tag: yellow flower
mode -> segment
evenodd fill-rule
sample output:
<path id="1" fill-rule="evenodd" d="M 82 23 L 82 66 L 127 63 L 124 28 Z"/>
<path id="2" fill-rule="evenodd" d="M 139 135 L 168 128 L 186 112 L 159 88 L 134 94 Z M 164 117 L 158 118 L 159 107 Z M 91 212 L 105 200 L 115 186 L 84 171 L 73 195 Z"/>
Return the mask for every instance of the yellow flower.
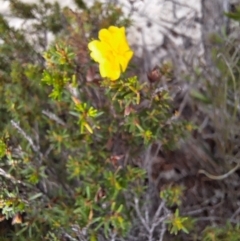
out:
<path id="1" fill-rule="evenodd" d="M 99 40 L 94 40 L 89 43 L 88 47 L 91 52 L 91 56 L 93 60 L 99 63 L 100 73 L 102 77 L 107 77 L 111 80 L 115 80 L 119 78 L 121 73 L 125 71 L 127 67 L 129 62 L 133 55 L 133 51 L 130 48 L 127 41 L 124 27 L 119 28 L 111 25 L 108 29 L 101 29 L 99 32 Z"/>

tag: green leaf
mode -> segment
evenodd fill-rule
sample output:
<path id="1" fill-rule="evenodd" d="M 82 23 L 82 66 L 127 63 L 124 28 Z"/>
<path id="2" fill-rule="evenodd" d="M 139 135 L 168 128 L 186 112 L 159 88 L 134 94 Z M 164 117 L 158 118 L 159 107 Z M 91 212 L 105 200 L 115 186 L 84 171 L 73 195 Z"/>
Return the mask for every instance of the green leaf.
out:
<path id="1" fill-rule="evenodd" d="M 191 90 L 190 95 L 191 93 L 191 96 L 198 100 L 208 104 L 210 103 L 210 100 L 203 94 L 196 90 Z"/>
<path id="2" fill-rule="evenodd" d="M 0 157 L 1 159 L 4 155 L 5 156 L 7 148 L 6 144 L 3 142 L 4 141 L 0 139 Z"/>
<path id="3" fill-rule="evenodd" d="M 237 7 L 235 10 L 235 12 L 229 12 L 225 13 L 225 16 L 229 17 L 231 19 L 238 21 L 240 21 L 240 7 Z"/>
<path id="4" fill-rule="evenodd" d="M 40 197 L 42 197 L 43 194 L 42 193 L 38 193 L 34 195 L 29 198 L 30 201 L 34 200 Z"/>

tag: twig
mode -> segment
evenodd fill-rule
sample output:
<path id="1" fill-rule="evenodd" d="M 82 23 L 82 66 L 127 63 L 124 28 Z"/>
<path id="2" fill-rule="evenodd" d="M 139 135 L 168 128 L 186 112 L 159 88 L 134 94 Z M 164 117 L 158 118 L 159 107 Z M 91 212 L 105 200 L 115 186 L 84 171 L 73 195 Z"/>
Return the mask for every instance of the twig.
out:
<path id="1" fill-rule="evenodd" d="M 234 220 L 234 219 L 240 212 L 240 206 L 231 217 L 230 220 L 230 222 Z"/>
<path id="2" fill-rule="evenodd" d="M 159 217 L 161 213 L 164 209 L 168 211 L 165 206 L 165 202 L 163 201 L 162 201 L 157 210 L 154 216 L 151 228 L 150 229 L 150 237 L 152 238 L 148 240 L 152 240 L 153 234 L 156 227 L 161 223 L 162 225 L 162 229 L 160 235 L 160 240 L 163 240 L 164 232 L 165 234 L 166 229 L 164 221 L 168 218 L 169 214 L 169 212 L 166 213 L 168 214 L 163 215 L 160 219 Z"/>
<path id="3" fill-rule="evenodd" d="M 134 199 L 135 203 L 134 207 L 141 222 L 147 231 L 150 232 L 150 229 L 146 222 L 142 216 L 139 209 L 139 200 L 136 198 Z"/>
<path id="4" fill-rule="evenodd" d="M 19 126 L 19 124 L 12 120 L 11 119 L 11 123 L 14 128 L 18 130 L 18 131 L 28 142 L 32 148 L 34 152 L 35 152 L 39 155 L 41 160 L 40 161 L 41 164 L 42 157 L 43 157 L 41 152 L 39 150 L 40 148 L 34 144 L 34 143 L 31 137 L 27 135 L 25 131 Z"/>
<path id="5" fill-rule="evenodd" d="M 166 223 L 162 222 L 162 227 L 159 239 L 159 241 L 163 241 L 164 235 L 166 231 Z"/>
<path id="6" fill-rule="evenodd" d="M 116 235 L 116 231 L 115 233 L 114 231 L 110 233 L 111 239 L 111 241 L 115 241 Z"/>
<path id="7" fill-rule="evenodd" d="M 88 227 L 85 227 L 81 229 L 78 225 L 72 225 L 71 230 L 72 228 L 73 233 L 74 231 L 76 235 L 78 238 L 78 240 L 82 241 L 86 241 L 87 240 L 86 238 Z"/>
<path id="8" fill-rule="evenodd" d="M 164 222 L 168 217 L 169 215 L 169 213 L 165 206 L 165 203 L 162 201 L 157 210 L 151 222 L 151 225 L 148 218 L 145 220 L 142 216 L 139 209 L 138 200 L 139 199 L 135 198 L 135 206 L 134 206 L 138 216 L 141 222 L 147 231 L 148 233 L 148 241 L 152 241 L 154 240 L 153 238 L 154 232 L 157 227 L 161 222 L 162 226 L 162 227 L 159 239 L 159 241 L 162 241 L 163 239 L 164 234 L 166 230 L 166 226 Z M 147 217 L 149 216 L 148 213 L 145 213 L 146 218 Z M 160 219 L 160 216 L 163 211 L 162 217 Z M 163 210 L 167 211 L 167 213 L 165 212 L 164 214 Z M 148 223 L 147 221 L 148 219 Z"/>
<path id="9" fill-rule="evenodd" d="M 78 240 L 72 237 L 72 236 L 65 232 L 63 232 L 64 237 L 71 241 L 78 241 Z"/>
<path id="10" fill-rule="evenodd" d="M 25 186 L 26 186 L 28 185 L 23 182 L 19 180 L 18 180 L 14 177 L 5 171 L 1 168 L 0 169 L 0 175 L 10 180 L 15 184 L 21 184 Z"/>
<path id="11" fill-rule="evenodd" d="M 198 173 L 200 173 L 204 174 L 209 178 L 215 180 L 222 180 L 228 177 L 232 174 L 240 167 L 240 163 L 238 163 L 235 167 L 228 172 L 222 175 L 216 176 L 209 173 L 204 170 L 200 169 Z"/>
<path id="12" fill-rule="evenodd" d="M 64 121 L 61 120 L 58 116 L 51 112 L 44 110 L 41 112 L 49 118 L 49 119 L 53 120 L 57 123 L 63 126 L 65 126 L 66 125 Z"/>

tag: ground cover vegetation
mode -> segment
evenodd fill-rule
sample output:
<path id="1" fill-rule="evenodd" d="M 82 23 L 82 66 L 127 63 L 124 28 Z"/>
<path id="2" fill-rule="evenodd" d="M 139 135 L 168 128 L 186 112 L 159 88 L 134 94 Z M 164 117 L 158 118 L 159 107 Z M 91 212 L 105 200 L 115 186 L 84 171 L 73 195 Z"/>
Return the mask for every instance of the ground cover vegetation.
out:
<path id="1" fill-rule="evenodd" d="M 61 9 L 58 4 L 51 4 L 42 0 L 34 4 L 26 4 L 16 0 L 10 0 L 12 15 L 23 20 L 22 28 L 11 27 L 4 16 L 0 16 L 0 195 L 0 240 L 20 241 L 25 240 L 77 241 L 90 240 L 150 240 L 175 240 L 234 241 L 240 239 L 239 172 L 239 95 L 240 91 L 239 76 L 239 45 L 238 26 L 229 34 L 208 36 L 212 47 L 212 66 L 193 66 L 176 81 L 174 74 L 174 66 L 171 61 L 161 63 L 146 74 L 145 81 L 140 81 L 138 62 L 126 38 L 126 31 L 132 23 L 130 19 L 124 18 L 121 10 L 112 4 L 104 4 L 97 2 L 89 9 L 81 0 L 75 1 L 80 10 Z M 239 22 L 240 10 L 225 15 Z M 50 34 L 55 37 L 50 42 Z"/>

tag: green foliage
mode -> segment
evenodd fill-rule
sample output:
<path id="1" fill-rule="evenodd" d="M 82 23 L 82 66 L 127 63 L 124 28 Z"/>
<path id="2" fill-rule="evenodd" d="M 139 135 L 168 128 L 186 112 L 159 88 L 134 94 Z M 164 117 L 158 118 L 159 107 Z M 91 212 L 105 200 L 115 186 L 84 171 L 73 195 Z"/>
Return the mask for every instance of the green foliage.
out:
<path id="1" fill-rule="evenodd" d="M 240 230 L 239 225 L 232 225 L 229 223 L 227 223 L 226 226 L 222 227 L 208 227 L 204 230 L 203 235 L 203 241 L 235 241 L 239 240 Z"/>
<path id="2" fill-rule="evenodd" d="M 240 21 L 240 7 L 238 6 L 237 6 L 234 11 L 235 12 L 230 12 L 224 14 L 227 16 L 227 17 L 236 21 Z"/>
<path id="3" fill-rule="evenodd" d="M 210 36 L 211 44 L 213 44 L 212 53 L 212 58 L 215 65 L 208 68 L 206 72 L 202 70 L 196 74 L 198 77 L 197 82 L 201 83 L 201 87 L 191 90 L 192 97 L 202 111 L 203 116 L 208 118 L 209 120 L 207 127 L 203 131 L 207 131 L 212 136 L 208 139 L 214 144 L 214 152 L 211 154 L 213 159 L 216 163 L 215 169 L 220 169 L 226 172 L 232 168 L 232 163 L 239 163 L 236 158 L 239 148 L 239 137 L 237 133 L 239 133 L 239 93 L 240 89 L 239 74 L 239 65 L 240 61 L 239 46 L 239 38 L 234 36 L 239 31 L 239 27 L 233 30 L 230 36 L 214 34 Z M 228 197 L 227 205 L 220 209 L 221 216 L 225 214 L 224 218 L 213 225 L 209 225 L 205 229 L 201 240 L 207 241 L 230 240 L 239 240 L 239 225 L 235 225 L 239 220 L 238 216 L 234 221 L 227 213 L 231 206 L 235 207 L 236 203 L 235 194 L 230 191 L 233 186 L 233 180 L 229 176 L 223 181 L 227 187 L 225 193 Z M 233 24 L 232 20 L 239 22 L 239 6 L 234 11 L 226 14 L 231 19 L 230 23 Z M 213 128 L 212 132 L 206 129 L 210 127 Z M 194 78 L 194 85 L 196 82 Z M 239 212 L 235 210 L 234 212 Z M 226 225 L 226 220 L 228 221 Z"/>
<path id="4" fill-rule="evenodd" d="M 177 146 L 179 140 L 195 128 L 193 124 L 179 119 L 177 113 L 173 113 L 173 101 L 168 90 L 159 83 L 140 83 L 139 77 L 127 73 L 119 81 L 100 80 L 97 74 L 97 70 L 90 59 L 87 44 L 91 38 L 95 37 L 100 29 L 110 25 L 129 26 L 132 22 L 122 17 L 122 11 L 111 4 L 96 3 L 89 10 L 83 1 L 75 0 L 82 12 L 74 12 L 66 8 L 62 10 L 58 4 L 50 4 L 42 0 L 37 4 L 27 4 L 14 0 L 10 2 L 12 13 L 30 24 L 28 29 L 15 29 L 8 24 L 7 20 L 0 16 L 0 93 L 2 97 L 0 109 L 0 161 L 0 211 L 6 220 L 17 220 L 10 240 L 63 240 L 63 235 L 67 233 L 72 240 L 76 239 L 79 231 L 85 229 L 90 240 L 97 240 L 100 234 L 106 240 L 113 234 L 119 237 L 127 235 L 137 216 L 131 204 L 134 197 L 142 198 L 146 188 L 142 182 L 146 177 L 145 171 L 133 165 L 142 153 L 155 141 L 160 141 L 165 149 L 172 149 Z M 224 81 L 212 81 L 208 75 L 203 82 L 208 91 L 192 90 L 192 96 L 206 106 L 211 120 L 215 121 L 215 133 L 223 133 L 216 138 L 216 149 L 225 154 L 232 154 L 235 146 L 232 139 L 239 130 L 238 112 L 239 102 L 239 54 L 234 42 L 223 49 L 218 48 L 213 51 L 213 57 Z M 160 196 L 169 207 L 179 206 L 166 222 L 170 233 L 176 235 L 181 231 L 189 233 L 193 225 L 191 218 L 180 215 L 184 186 L 171 185 L 161 191 Z M 228 224 L 224 227 L 207 227 L 203 234 L 203 240 L 210 241 L 239 240 L 239 227 Z M 160 73 L 167 81 L 173 78 L 172 64 L 164 64 L 160 69 Z M 211 36 L 212 43 L 224 45 L 225 41 L 218 36 Z M 50 31 L 57 38 L 50 44 L 46 37 Z M 239 21 L 238 11 L 226 15 Z M 213 112 L 213 108 L 221 111 Z M 201 77 L 201 70 L 197 76 Z M 218 125 L 220 118 L 222 123 Z"/>
<path id="5" fill-rule="evenodd" d="M 25 202 L 17 197 L 17 191 L 11 192 L 9 192 L 5 189 L 3 193 L 1 194 L 0 199 L 0 209 L 2 210 L 2 214 L 8 219 L 11 217 L 14 217 L 15 214 L 20 212 L 20 213 L 24 211 L 26 206 Z"/>
<path id="6" fill-rule="evenodd" d="M 5 156 L 7 149 L 7 147 L 3 140 L 0 139 L 0 157 L 1 159 L 4 155 Z"/>
<path id="7" fill-rule="evenodd" d="M 165 188 L 160 192 L 160 196 L 166 203 L 170 207 L 175 205 L 179 206 L 181 205 L 181 201 L 183 194 L 184 188 L 185 190 L 184 186 L 174 185 L 175 186 L 170 186 Z"/>
<path id="8" fill-rule="evenodd" d="M 68 83 L 71 84 L 74 80 L 74 59 L 75 55 L 74 55 L 73 51 L 71 51 L 69 47 L 66 46 L 64 47 L 60 45 L 55 45 L 50 48 L 44 55 L 44 57 L 46 61 L 47 68 L 44 70 L 43 77 L 42 81 L 48 85 L 52 85 L 53 86 L 53 90 L 51 94 L 49 95 L 54 99 L 60 99 L 64 88 Z"/>
<path id="9" fill-rule="evenodd" d="M 84 1 L 80 0 L 74 0 L 74 1 L 79 8 L 82 9 L 86 9 L 86 5 L 85 5 Z"/>
<path id="10" fill-rule="evenodd" d="M 183 217 L 179 216 L 179 209 L 176 209 L 175 213 L 174 214 L 170 219 L 165 222 L 169 224 L 169 229 L 171 234 L 175 234 L 175 235 L 180 231 L 182 231 L 186 233 L 190 233 L 189 232 L 186 227 L 185 224 L 188 219 L 187 217 Z"/>
<path id="11" fill-rule="evenodd" d="M 61 10 L 58 4 L 50 4 L 42 0 L 37 4 L 26 4 L 16 0 L 10 2 L 13 15 L 27 21 L 34 20 L 28 29 L 15 29 L 9 26 L 4 17 L 0 16 L 0 94 L 3 98 L 0 109 L 0 123 L 1 137 L 10 136 L 0 140 L 1 182 L 3 188 L 0 193 L 0 210 L 7 219 L 13 218 L 20 213 L 24 218 L 17 226 L 11 240 L 63 240 L 63 233 L 75 240 L 79 231 L 85 229 L 90 240 L 97 240 L 100 234 L 106 239 L 113 234 L 122 237 L 128 233 L 136 216 L 131 204 L 134 197 L 143 197 L 146 188 L 143 182 L 146 177 L 145 170 L 133 165 L 142 153 L 155 141 L 160 141 L 165 149 L 172 149 L 177 146 L 179 140 L 195 127 L 192 124 L 179 119 L 177 113 L 173 113 L 173 101 L 168 89 L 158 84 L 141 83 L 138 76 L 127 74 L 117 81 L 100 80 L 97 74 L 97 70 L 89 58 L 87 43 L 102 28 L 110 25 L 129 26 L 131 21 L 122 17 L 122 11 L 111 4 L 105 5 L 97 2 L 89 10 L 83 2 L 75 0 L 81 11 L 76 13 L 68 9 Z M 171 186 L 160 193 L 168 206 L 181 205 L 183 186 Z M 180 231 L 188 232 L 188 218 L 179 216 L 178 208 L 168 221 L 170 233 L 176 234 Z M 173 66 L 165 63 L 159 71 L 169 81 L 173 74 Z M 56 38 L 50 45 L 46 36 L 50 32 L 54 33 Z M 30 42 L 28 36 L 34 37 Z"/>

